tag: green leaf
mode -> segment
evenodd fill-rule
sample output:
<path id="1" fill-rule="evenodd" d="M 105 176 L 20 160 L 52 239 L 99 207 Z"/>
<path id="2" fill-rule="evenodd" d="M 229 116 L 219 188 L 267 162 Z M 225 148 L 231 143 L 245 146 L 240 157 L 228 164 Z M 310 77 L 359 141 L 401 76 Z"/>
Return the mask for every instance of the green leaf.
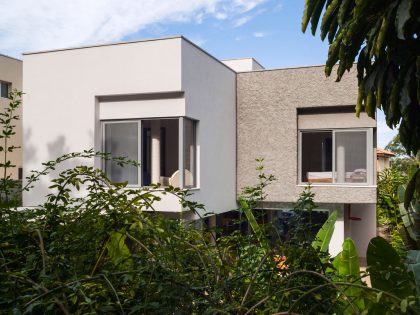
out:
<path id="1" fill-rule="evenodd" d="M 414 294 L 413 287 L 413 280 L 407 272 L 405 267 L 396 251 L 386 240 L 381 237 L 375 237 L 369 243 L 367 251 L 367 259 L 368 269 L 370 272 L 370 277 L 372 285 L 374 288 L 392 293 L 402 298 Z"/>
<path id="2" fill-rule="evenodd" d="M 243 198 L 239 198 L 239 203 L 252 229 L 256 235 L 260 243 L 263 248 L 266 248 L 267 245 L 261 229 L 254 216 L 251 209 L 248 204 Z"/>
<path id="3" fill-rule="evenodd" d="M 408 303 L 407 299 L 403 299 L 402 301 L 401 299 L 400 308 L 402 312 L 402 313 L 406 313 L 407 309 Z"/>
<path id="4" fill-rule="evenodd" d="M 327 7 L 321 22 L 321 39 L 324 40 L 333 22 L 339 7 L 339 0 L 332 0 L 332 1 Z"/>
<path id="5" fill-rule="evenodd" d="M 342 246 L 342 252 L 334 258 L 332 263 L 337 271 L 339 276 L 343 277 L 346 281 L 359 284 L 362 284 L 360 277 L 360 273 L 359 258 L 354 242 L 350 239 L 346 239 Z M 346 294 L 348 296 L 356 299 L 356 303 L 360 309 L 364 309 L 364 303 L 362 297 L 362 292 L 361 288 L 356 287 L 352 286 L 348 286 L 344 291 Z"/>
<path id="6" fill-rule="evenodd" d="M 323 225 L 316 235 L 315 239 L 312 243 L 312 247 L 315 249 L 319 249 L 322 252 L 327 252 L 329 247 L 329 244 L 331 240 L 333 234 L 336 221 L 337 217 L 337 212 L 333 211 L 330 215 L 326 222 Z"/>
<path id="7" fill-rule="evenodd" d="M 407 253 L 407 258 L 408 270 L 412 272 L 413 273 L 417 288 L 417 292 L 420 292 L 420 250 L 409 250 Z"/>
<path id="8" fill-rule="evenodd" d="M 412 0 L 402 0 L 399 5 L 397 11 L 396 15 L 395 26 L 397 31 L 397 35 L 399 39 L 404 40 L 405 38 L 404 32 L 404 28 L 406 23 L 410 18 L 410 12 L 412 4 Z"/>
<path id="9" fill-rule="evenodd" d="M 314 36 L 315 35 L 319 20 L 323 9 L 327 0 L 317 0 L 317 2 L 312 13 L 311 18 L 311 32 Z"/>
<path id="10" fill-rule="evenodd" d="M 407 185 L 404 196 L 404 206 L 407 210 L 409 208 L 410 204 L 413 199 L 415 190 L 417 175 L 418 174 L 420 173 L 420 169 L 417 169 L 417 171 L 413 173 Z"/>
<path id="11" fill-rule="evenodd" d="M 305 0 L 304 13 L 303 12 L 302 25 L 302 32 L 305 32 L 307 27 L 310 20 L 311 14 L 312 16 L 313 9 L 317 1 L 318 0 Z"/>
<path id="12" fill-rule="evenodd" d="M 118 266 L 125 267 L 131 266 L 132 262 L 130 258 L 131 254 L 125 242 L 126 240 L 126 236 L 120 232 L 112 231 L 110 234 L 109 240 L 106 246 L 108 251 L 108 255 L 110 259 L 114 266 Z"/>

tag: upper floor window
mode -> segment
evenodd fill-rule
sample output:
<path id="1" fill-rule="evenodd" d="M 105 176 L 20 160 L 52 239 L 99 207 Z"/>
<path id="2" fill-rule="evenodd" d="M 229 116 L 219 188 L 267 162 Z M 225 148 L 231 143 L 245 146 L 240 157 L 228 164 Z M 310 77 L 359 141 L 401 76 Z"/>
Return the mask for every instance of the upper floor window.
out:
<path id="1" fill-rule="evenodd" d="M 6 82 L 1 82 L 0 80 L 0 97 L 7 98 L 9 97 L 10 90 L 11 84 Z"/>
<path id="2" fill-rule="evenodd" d="M 114 182 L 127 181 L 131 185 L 146 186 L 159 183 L 163 186 L 190 188 L 197 186 L 196 173 L 196 122 L 180 116 L 180 118 L 150 119 L 119 121 L 102 121 L 103 139 L 103 151 L 117 157 L 122 156 L 140 163 L 140 167 L 128 166 L 120 167 L 115 161 L 105 161 L 103 167 L 108 177 Z"/>
<path id="3" fill-rule="evenodd" d="M 325 183 L 348 184 L 373 184 L 373 138 L 372 129 L 354 129 L 342 130 L 338 129 L 336 130 L 316 130 L 300 131 L 300 181 L 302 183 Z"/>

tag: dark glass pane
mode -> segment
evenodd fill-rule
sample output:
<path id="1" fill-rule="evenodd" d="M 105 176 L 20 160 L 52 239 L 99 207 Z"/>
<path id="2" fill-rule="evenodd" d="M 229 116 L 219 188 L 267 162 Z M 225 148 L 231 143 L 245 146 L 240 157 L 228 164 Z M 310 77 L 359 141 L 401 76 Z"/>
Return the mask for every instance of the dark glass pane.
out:
<path id="1" fill-rule="evenodd" d="M 301 157 L 301 163 L 302 167 L 301 174 L 301 182 L 308 182 L 332 183 L 333 176 L 332 175 L 332 132 L 321 132 L 302 132 Z"/>

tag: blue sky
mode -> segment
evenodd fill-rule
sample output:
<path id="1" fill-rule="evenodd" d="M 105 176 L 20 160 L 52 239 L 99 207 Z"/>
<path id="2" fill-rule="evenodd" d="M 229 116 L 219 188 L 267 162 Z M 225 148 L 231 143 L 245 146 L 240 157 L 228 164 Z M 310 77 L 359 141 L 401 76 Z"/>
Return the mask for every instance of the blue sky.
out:
<path id="1" fill-rule="evenodd" d="M 310 33 L 301 34 L 301 20 L 304 0 L 74 0 L 65 2 L 61 0 L 15 0 L 11 2 L 0 1 L 0 53 L 20 57 L 22 52 L 128 40 L 133 40 L 174 35 L 184 35 L 219 59 L 246 57 L 254 57 L 267 68 L 277 68 L 323 64 L 326 59 L 328 46 L 320 40 L 318 35 L 314 38 Z M 382 147 L 386 145 L 395 133 L 387 128 L 383 119 L 383 114 L 378 114 L 378 145 Z"/>

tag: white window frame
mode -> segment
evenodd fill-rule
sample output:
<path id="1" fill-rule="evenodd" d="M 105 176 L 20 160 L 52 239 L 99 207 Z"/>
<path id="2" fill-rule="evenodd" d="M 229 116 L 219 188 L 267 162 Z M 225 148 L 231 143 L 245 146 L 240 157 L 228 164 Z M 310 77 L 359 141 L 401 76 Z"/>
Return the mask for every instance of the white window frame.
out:
<path id="1" fill-rule="evenodd" d="M 185 137 L 184 122 L 186 118 L 194 122 L 195 152 L 195 175 L 194 173 L 195 183 L 194 187 L 188 187 L 188 189 L 195 189 L 199 188 L 199 179 L 198 172 L 199 168 L 198 153 L 198 121 L 188 117 L 181 116 L 179 117 L 169 117 L 149 118 L 145 118 L 113 120 L 100 120 L 101 130 L 101 151 L 105 153 L 105 127 L 107 124 L 126 123 L 132 123 L 134 122 L 138 124 L 138 162 L 141 163 L 142 155 L 142 135 L 142 120 L 160 120 L 171 119 L 178 120 L 178 168 L 180 171 L 179 178 L 180 188 L 185 188 L 184 163 L 184 153 Z M 142 167 L 138 166 L 138 184 L 130 184 L 126 187 L 143 187 L 141 183 L 143 182 L 142 173 Z M 102 161 L 101 166 L 102 170 L 105 171 L 105 161 Z"/>
<path id="2" fill-rule="evenodd" d="M 137 130 L 138 142 L 138 161 L 136 162 L 140 161 L 141 157 L 142 149 L 142 123 L 140 119 L 136 119 L 128 120 L 130 119 L 126 119 L 122 120 L 105 120 L 101 121 L 101 152 L 105 152 L 105 126 L 109 124 L 132 123 L 137 123 L 138 131 Z M 138 176 L 138 183 L 136 184 L 128 184 L 127 187 L 141 187 L 142 179 L 142 168 L 141 166 L 137 168 Z M 105 173 L 105 160 L 103 160 L 102 159 L 101 168 Z"/>
<path id="3" fill-rule="evenodd" d="M 314 133 L 319 132 L 332 132 L 332 183 L 311 183 L 312 186 L 328 186 L 332 185 L 337 186 L 370 186 L 374 185 L 374 157 L 373 128 L 361 128 L 341 129 L 335 128 L 333 129 L 299 129 L 298 132 L 298 185 L 305 185 L 310 183 L 308 182 L 302 182 L 302 134 L 306 132 L 308 133 L 310 132 Z M 366 166 L 367 178 L 365 183 L 357 183 L 339 182 L 341 183 L 336 182 L 336 132 L 362 132 L 363 130 L 366 134 Z"/>

